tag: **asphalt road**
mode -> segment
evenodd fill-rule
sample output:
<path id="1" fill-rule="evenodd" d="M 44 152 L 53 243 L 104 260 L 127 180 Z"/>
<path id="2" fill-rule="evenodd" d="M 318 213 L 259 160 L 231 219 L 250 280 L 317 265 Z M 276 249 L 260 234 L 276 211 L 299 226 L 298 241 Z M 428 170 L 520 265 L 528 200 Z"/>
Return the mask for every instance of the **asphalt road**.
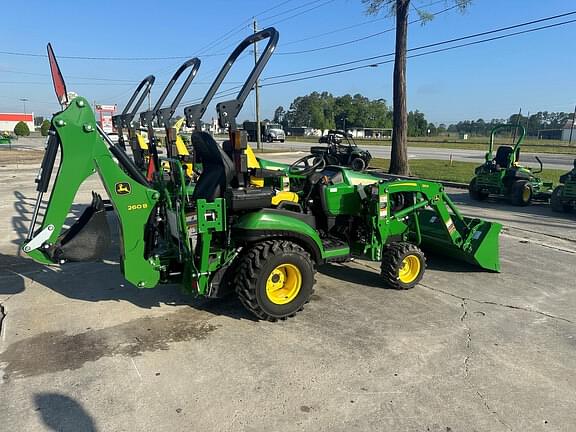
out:
<path id="1" fill-rule="evenodd" d="M 501 221 L 505 227 L 500 239 L 502 273 L 487 273 L 447 259 L 431 257 L 422 283 L 408 292 L 385 289 L 380 282 L 377 263 L 357 262 L 320 267 L 314 297 L 299 316 L 281 323 L 256 322 L 234 298 L 218 301 L 194 301 L 170 285 L 142 291 L 128 284 L 121 277 L 116 251 L 101 263 L 70 263 L 61 268 L 42 266 L 16 255 L 33 207 L 35 168 L 0 169 L 0 321 L 4 313 L 0 333 L 0 430 L 21 431 L 403 431 L 418 432 L 573 431 L 576 424 L 576 266 L 576 215 L 553 214 L 545 204 L 520 209 L 495 200 L 480 205 L 469 201 L 465 191 L 450 190 L 451 196 L 465 214 Z M 88 203 L 91 189 L 103 190 L 94 176 L 77 195 L 77 203 Z M 83 206 L 76 205 L 72 213 L 78 214 Z"/>
<path id="2" fill-rule="evenodd" d="M 486 152 L 481 150 L 452 149 L 438 148 L 427 148 L 410 146 L 408 150 L 409 158 L 416 159 L 426 159 L 449 160 L 451 154 L 455 161 L 482 163 Z M 542 161 L 544 167 L 557 169 L 568 170 L 573 169 L 573 161 L 576 157 L 573 155 L 542 153 L 538 154 L 521 151 L 521 160 L 525 165 L 538 168 L 539 164 L 535 159 L 537 155 Z M 283 143 L 266 143 L 264 147 L 268 149 L 279 148 L 287 148 L 302 151 L 308 151 L 312 145 L 318 145 L 305 142 L 290 141 Z M 390 158 L 390 146 L 366 146 L 365 148 L 369 150 L 373 157 L 384 158 Z"/>
<path id="3" fill-rule="evenodd" d="M 455 161 L 482 163 L 484 160 L 485 151 L 479 150 L 453 149 L 437 148 L 409 147 L 409 158 L 416 159 L 425 159 L 448 160 L 451 154 Z M 534 156 L 539 156 L 543 163 L 544 167 L 565 170 L 569 170 L 573 168 L 574 155 L 543 153 L 539 154 L 521 151 L 521 160 L 525 165 L 533 167 L 538 167 L 539 165 Z M 307 142 L 288 141 L 284 143 L 265 143 L 264 147 L 269 150 L 278 149 L 292 149 L 306 153 L 309 151 L 311 145 L 317 145 Z M 14 142 L 13 148 L 22 149 L 42 149 L 44 146 L 44 139 L 38 138 L 26 138 L 26 137 Z M 390 158 L 390 146 L 365 146 L 371 153 L 373 157 L 386 158 Z"/>

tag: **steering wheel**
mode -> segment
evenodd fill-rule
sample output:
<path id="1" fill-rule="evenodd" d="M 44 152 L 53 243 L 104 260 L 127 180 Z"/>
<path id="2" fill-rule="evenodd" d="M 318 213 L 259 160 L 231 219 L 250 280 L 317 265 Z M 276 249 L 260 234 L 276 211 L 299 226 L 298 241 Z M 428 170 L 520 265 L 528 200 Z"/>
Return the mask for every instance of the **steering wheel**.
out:
<path id="1" fill-rule="evenodd" d="M 318 171 L 322 171 L 326 167 L 326 162 L 324 158 L 313 155 L 308 155 L 299 159 L 291 164 L 288 169 L 288 173 L 294 175 L 306 176 Z M 312 160 L 312 163 L 309 162 Z"/>

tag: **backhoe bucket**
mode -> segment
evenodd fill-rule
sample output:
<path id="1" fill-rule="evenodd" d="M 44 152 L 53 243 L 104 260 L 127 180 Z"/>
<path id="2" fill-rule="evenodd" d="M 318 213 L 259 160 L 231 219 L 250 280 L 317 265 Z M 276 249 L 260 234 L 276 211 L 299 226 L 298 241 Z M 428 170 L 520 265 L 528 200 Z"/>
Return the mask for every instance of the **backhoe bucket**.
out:
<path id="1" fill-rule="evenodd" d="M 51 250 L 54 260 L 79 261 L 96 261 L 102 258 L 104 254 L 111 245 L 111 238 L 109 225 L 106 216 L 106 212 L 103 201 L 99 195 L 93 192 L 93 197 L 92 204 L 87 208 L 76 222 L 67 230 L 62 233 Z"/>
<path id="2" fill-rule="evenodd" d="M 499 223 L 464 217 L 464 221 L 467 226 L 456 218 L 452 218 L 455 228 L 462 237 L 462 245 L 456 244 L 449 235 L 446 227 L 441 222 L 434 211 L 426 210 L 419 213 L 419 218 L 422 240 L 422 245 L 425 250 L 443 255 L 478 266 L 484 269 L 496 272 L 500 272 L 499 247 L 499 234 L 503 225 Z"/>

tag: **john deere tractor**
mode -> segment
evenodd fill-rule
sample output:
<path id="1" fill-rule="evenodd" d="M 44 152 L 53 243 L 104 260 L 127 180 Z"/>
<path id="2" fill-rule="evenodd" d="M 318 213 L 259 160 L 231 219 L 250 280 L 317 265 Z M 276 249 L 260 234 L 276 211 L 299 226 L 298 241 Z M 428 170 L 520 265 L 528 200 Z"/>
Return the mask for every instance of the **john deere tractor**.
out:
<path id="1" fill-rule="evenodd" d="M 574 168 L 569 172 L 559 177 L 560 184 L 554 190 L 551 199 L 551 207 L 553 211 L 560 212 L 568 212 L 576 208 L 576 158 L 574 161 Z"/>
<path id="2" fill-rule="evenodd" d="M 553 183 L 544 182 L 534 174 L 542 172 L 542 163 L 537 156 L 536 160 L 540 163 L 540 169 L 536 171 L 520 165 L 520 148 L 526 132 L 524 127 L 520 125 L 506 125 L 495 126 L 491 132 L 488 151 L 485 156 L 485 163 L 475 169 L 475 175 L 469 185 L 469 196 L 476 201 L 484 201 L 490 196 L 502 197 L 510 200 L 514 205 L 523 206 L 529 205 L 533 201 L 548 201 L 551 195 Z M 500 145 L 494 156 L 493 152 L 496 133 L 503 130 L 515 130 L 519 130 L 518 138 L 514 146 Z"/>
<path id="3" fill-rule="evenodd" d="M 165 160 L 170 166 L 169 172 L 161 169 L 162 159 L 150 145 L 153 175 L 146 177 L 119 145 L 114 144 L 97 124 L 88 101 L 81 97 L 68 100 L 65 84 L 50 45 L 48 51 L 56 92 L 63 109 L 53 116 L 46 152 L 38 178 L 38 195 L 27 238 L 22 247 L 24 252 L 39 263 L 64 265 L 70 261 L 98 260 L 111 240 L 105 210 L 111 207 L 117 216 L 120 232 L 120 268 L 126 280 L 140 288 L 152 288 L 160 283 L 177 282 L 192 295 L 216 298 L 235 292 L 245 307 L 259 319 L 274 321 L 292 316 L 302 309 L 312 295 L 316 267 L 325 263 L 346 261 L 353 257 L 381 262 L 383 285 L 401 289 L 413 288 L 423 276 L 427 261 L 421 249 L 430 249 L 491 271 L 499 271 L 498 240 L 501 225 L 461 215 L 440 184 L 424 181 L 390 181 L 337 166 L 329 166 L 311 154 L 289 165 L 257 159 L 247 146 L 246 135 L 236 128 L 236 118 L 277 44 L 278 32 L 269 27 L 246 38 L 230 55 L 201 103 L 184 108 L 187 125 L 196 129 L 191 138 L 198 178 L 186 177 L 181 160 L 174 156 L 169 143 Z M 256 42 L 268 39 L 267 45 L 235 99 L 218 103 L 216 107 L 220 126 L 229 129 L 229 139 L 220 145 L 207 133 L 199 130 L 200 120 L 235 60 Z M 92 203 L 70 229 L 62 229 L 76 193 L 83 181 L 97 171 L 108 194 L 109 202 L 94 192 Z M 39 212 L 53 172 L 57 172 L 45 211 L 39 222 Z M 59 170 L 53 170 L 59 149 L 61 153 Z"/>

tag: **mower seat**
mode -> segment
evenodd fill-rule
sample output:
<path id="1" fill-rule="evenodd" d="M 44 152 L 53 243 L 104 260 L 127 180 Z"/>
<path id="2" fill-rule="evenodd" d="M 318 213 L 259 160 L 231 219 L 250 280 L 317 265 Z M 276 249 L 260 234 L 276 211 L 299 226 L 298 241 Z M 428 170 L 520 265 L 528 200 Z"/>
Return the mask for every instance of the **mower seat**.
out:
<path id="1" fill-rule="evenodd" d="M 194 153 L 198 161 L 202 163 L 203 169 L 193 192 L 192 199 L 204 199 L 212 201 L 216 198 L 223 198 L 227 188 L 234 176 L 234 164 L 210 134 L 206 132 L 194 132 L 191 137 Z"/>
<path id="2" fill-rule="evenodd" d="M 510 146 L 499 146 L 497 150 L 496 155 L 494 159 L 496 165 L 498 169 L 506 168 L 510 168 L 511 164 L 509 158 L 514 149 Z"/>

